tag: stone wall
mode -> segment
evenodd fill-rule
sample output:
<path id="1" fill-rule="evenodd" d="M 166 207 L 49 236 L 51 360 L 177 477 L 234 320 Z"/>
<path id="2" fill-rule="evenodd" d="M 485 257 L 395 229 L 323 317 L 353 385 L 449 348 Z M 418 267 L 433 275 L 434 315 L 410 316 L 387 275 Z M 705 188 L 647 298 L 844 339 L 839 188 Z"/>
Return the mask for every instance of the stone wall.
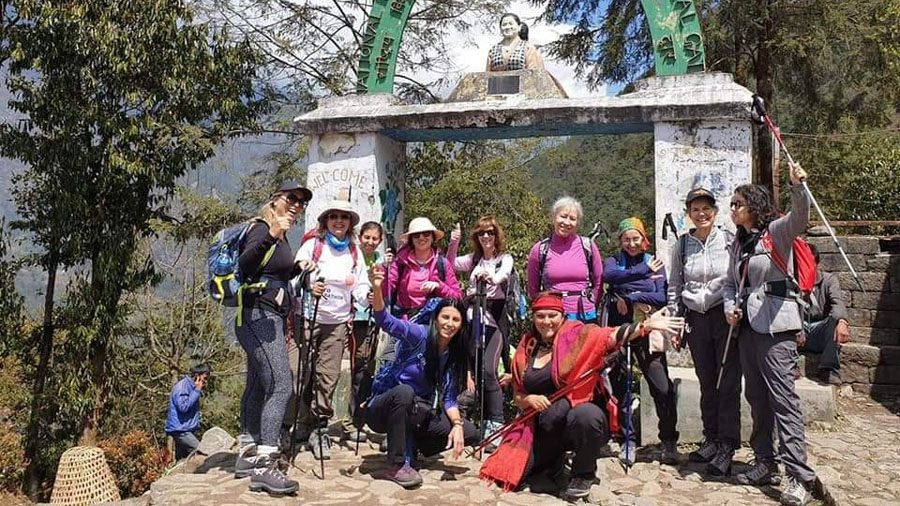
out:
<path id="1" fill-rule="evenodd" d="M 852 340 L 843 346 L 841 372 L 842 381 L 851 385 L 855 390 L 867 393 L 874 397 L 895 396 L 900 395 L 900 238 L 883 238 L 867 236 L 843 237 L 839 239 L 851 263 L 861 278 L 863 291 L 857 284 L 832 239 L 827 236 L 809 236 L 808 241 L 817 247 L 821 255 L 821 268 L 826 271 L 838 273 L 842 290 L 842 296 L 847 304 Z M 807 362 L 807 373 L 816 365 Z"/>

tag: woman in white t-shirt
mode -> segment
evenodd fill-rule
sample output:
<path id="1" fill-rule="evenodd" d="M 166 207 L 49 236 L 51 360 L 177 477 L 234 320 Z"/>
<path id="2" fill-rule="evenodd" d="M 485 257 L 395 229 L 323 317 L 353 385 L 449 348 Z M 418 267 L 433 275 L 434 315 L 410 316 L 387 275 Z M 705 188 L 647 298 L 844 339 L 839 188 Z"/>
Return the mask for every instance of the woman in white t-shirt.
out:
<path id="1" fill-rule="evenodd" d="M 365 300 L 370 289 L 364 256 L 358 245 L 353 241 L 360 218 L 347 201 L 335 200 L 318 216 L 318 227 L 314 238 L 303 243 L 296 255 L 295 260 L 312 272 L 309 277 L 314 306 L 315 298 L 319 297 L 316 321 L 307 323 L 307 327 L 312 333 L 312 342 L 316 350 L 314 370 L 315 374 L 312 406 L 300 405 L 301 413 L 307 413 L 300 425 L 307 429 L 313 429 L 309 436 L 309 445 L 316 459 L 330 459 L 330 440 L 327 435 L 327 421 L 334 413 L 332 400 L 338 380 L 343 352 L 349 334 L 354 300 Z M 311 306 L 306 312 L 310 317 Z"/>
<path id="2" fill-rule="evenodd" d="M 486 309 L 484 321 L 484 358 L 482 362 L 484 367 L 484 393 L 482 418 L 486 436 L 503 425 L 503 399 L 502 386 L 509 382 L 510 377 L 507 373 L 500 379 L 497 375 L 498 365 L 502 357 L 505 370 L 509 371 L 508 339 L 509 325 L 505 310 L 507 285 L 514 266 L 513 257 L 504 252 L 505 238 L 501 227 L 493 216 L 484 216 L 477 221 L 470 234 L 471 253 L 460 257 L 455 257 L 459 242 L 459 228 L 453 231 L 447 258 L 452 260 L 456 272 L 469 272 L 469 286 L 467 294 L 475 305 L 480 304 L 479 298 L 475 297 L 479 283 L 483 281 L 486 298 Z M 477 329 L 471 338 L 470 363 L 466 392 L 462 396 L 471 399 L 476 392 L 478 375 L 473 375 L 473 371 L 477 371 L 476 352 L 479 348 L 479 333 Z M 473 315 L 473 310 L 469 308 L 470 322 Z"/>

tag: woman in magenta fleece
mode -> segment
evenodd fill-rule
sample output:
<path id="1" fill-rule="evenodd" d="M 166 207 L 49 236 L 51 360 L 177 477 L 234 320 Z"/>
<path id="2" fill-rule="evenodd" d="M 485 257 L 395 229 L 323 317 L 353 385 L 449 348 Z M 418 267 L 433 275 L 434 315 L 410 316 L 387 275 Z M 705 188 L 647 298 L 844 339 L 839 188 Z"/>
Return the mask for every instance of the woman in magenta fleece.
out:
<path id="1" fill-rule="evenodd" d="M 577 235 L 579 223 L 583 216 L 582 206 L 578 201 L 570 197 L 562 197 L 556 201 L 552 207 L 550 219 L 553 231 L 549 239 L 545 239 L 535 244 L 530 251 L 527 270 L 529 297 L 533 299 L 538 293 L 545 291 L 560 292 L 563 296 L 563 303 L 567 319 L 593 323 L 597 318 L 596 302 L 599 298 L 603 274 L 603 262 L 597 247 L 587 238 Z"/>
<path id="2" fill-rule="evenodd" d="M 399 238 L 403 244 L 391 265 L 387 281 L 382 292 L 391 306 L 391 312 L 397 316 L 412 316 L 425 305 L 429 298 L 435 297 L 461 299 L 462 295 L 460 285 L 455 275 L 453 267 L 437 248 L 436 244 L 445 234 L 436 228 L 428 218 L 418 217 L 410 222 L 407 232 Z M 438 262 L 444 263 L 442 267 L 438 268 Z"/>

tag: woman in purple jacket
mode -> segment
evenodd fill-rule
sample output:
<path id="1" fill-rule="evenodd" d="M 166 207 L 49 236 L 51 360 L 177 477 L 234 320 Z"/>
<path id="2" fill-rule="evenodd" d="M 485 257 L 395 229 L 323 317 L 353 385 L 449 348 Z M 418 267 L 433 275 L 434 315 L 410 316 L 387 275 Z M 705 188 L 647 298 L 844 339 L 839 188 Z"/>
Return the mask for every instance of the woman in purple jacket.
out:
<path id="1" fill-rule="evenodd" d="M 640 322 L 645 314 L 650 314 L 657 309 L 666 306 L 667 300 L 666 274 L 662 262 L 646 253 L 650 245 L 642 220 L 632 217 L 620 222 L 618 235 L 622 250 L 614 257 L 609 258 L 605 261 L 603 282 L 608 285 L 609 302 L 606 308 L 609 326 L 617 326 L 635 321 L 635 312 Z M 633 356 L 648 383 L 655 405 L 659 421 L 659 438 L 662 443 L 660 462 L 667 464 L 678 463 L 677 442 L 679 435 L 676 429 L 677 417 L 675 391 L 668 372 L 665 351 L 651 351 L 649 340 L 642 340 L 631 345 Z M 625 360 L 621 360 L 610 374 L 616 397 L 624 402 L 627 380 Z M 624 446 L 620 459 L 631 463 L 635 461 L 635 446 L 632 442 Z M 632 430 L 629 438 L 636 437 Z M 620 409 L 623 416 L 626 409 Z"/>

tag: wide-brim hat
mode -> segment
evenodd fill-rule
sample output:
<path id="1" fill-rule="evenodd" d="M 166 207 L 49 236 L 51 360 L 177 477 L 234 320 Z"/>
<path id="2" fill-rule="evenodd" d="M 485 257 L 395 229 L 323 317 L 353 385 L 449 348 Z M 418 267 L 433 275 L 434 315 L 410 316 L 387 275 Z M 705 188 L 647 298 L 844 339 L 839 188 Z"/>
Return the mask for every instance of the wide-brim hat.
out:
<path id="1" fill-rule="evenodd" d="M 297 192 L 302 195 L 304 200 L 308 202 L 312 199 L 312 191 L 296 182 L 296 181 L 289 180 L 282 183 L 276 191 L 274 195 L 291 192 Z"/>
<path id="2" fill-rule="evenodd" d="M 409 224 L 407 231 L 403 234 L 400 237 L 401 242 L 406 242 L 409 235 L 424 232 L 432 232 L 434 236 L 435 241 L 439 240 L 444 237 L 445 233 L 438 229 L 437 229 L 429 219 L 425 217 L 416 217 Z"/>
<path id="3" fill-rule="evenodd" d="M 353 208 L 349 201 L 336 199 L 331 201 L 319 215 L 317 220 L 322 223 L 326 222 L 328 213 L 332 211 L 338 211 L 345 212 L 351 215 L 351 226 L 354 227 L 360 222 L 360 216 Z"/>
<path id="4" fill-rule="evenodd" d="M 697 187 L 688 192 L 685 201 L 685 205 L 689 206 L 692 201 L 701 198 L 706 198 L 710 200 L 715 207 L 716 201 L 715 197 L 712 192 L 707 189 L 702 187 Z"/>

